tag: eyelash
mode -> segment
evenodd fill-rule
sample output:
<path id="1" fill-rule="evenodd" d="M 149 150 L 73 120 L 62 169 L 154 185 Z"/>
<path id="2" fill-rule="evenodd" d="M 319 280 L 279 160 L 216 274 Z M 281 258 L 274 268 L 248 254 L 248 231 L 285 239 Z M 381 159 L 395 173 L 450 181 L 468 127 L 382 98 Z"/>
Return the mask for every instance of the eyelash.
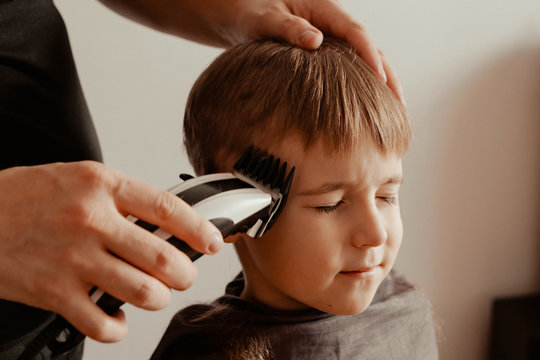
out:
<path id="1" fill-rule="evenodd" d="M 321 206 L 315 207 L 315 210 L 320 213 L 330 214 L 338 210 L 339 208 L 343 203 L 343 201 L 340 201 L 334 205 Z M 388 204 L 389 205 L 396 205 L 397 203 L 397 196 L 389 196 L 387 197 L 383 196 L 377 197 L 382 200 Z"/>
<path id="2" fill-rule="evenodd" d="M 389 196 L 387 197 L 383 196 L 378 197 L 378 198 L 386 202 L 387 204 L 392 205 L 396 205 L 397 203 L 397 196 Z"/>
<path id="3" fill-rule="evenodd" d="M 343 203 L 343 201 L 340 201 L 334 205 L 324 206 L 319 206 L 314 209 L 317 211 L 317 212 L 329 214 L 334 212 L 338 210 L 338 209 Z"/>

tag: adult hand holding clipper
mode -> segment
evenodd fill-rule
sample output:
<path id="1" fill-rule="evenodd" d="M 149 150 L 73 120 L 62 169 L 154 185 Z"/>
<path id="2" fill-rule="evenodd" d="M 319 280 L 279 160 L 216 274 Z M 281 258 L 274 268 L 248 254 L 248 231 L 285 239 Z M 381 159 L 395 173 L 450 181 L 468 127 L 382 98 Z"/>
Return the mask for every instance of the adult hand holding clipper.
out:
<path id="1" fill-rule="evenodd" d="M 59 313 L 84 333 L 97 340 L 106 342 L 117 341 L 124 337 L 128 329 L 122 311 L 108 317 L 87 295 L 95 285 L 119 299 L 145 309 L 153 310 L 165 307 L 170 299 L 170 289 L 186 290 L 196 278 L 196 269 L 188 257 L 168 243 L 126 219 L 124 215 L 129 214 L 158 225 L 188 243 L 199 252 L 210 254 L 220 250 L 222 238 L 218 230 L 181 200 L 173 195 L 131 178 L 98 163 L 84 162 L 77 164 L 57 164 L 45 166 L 11 168 L 1 173 L 3 185 L 0 189 L 0 227 L 0 298 L 20 302 Z M 45 213 L 36 213 L 45 207 L 49 210 Z M 59 193 L 65 194 L 60 199 L 53 196 Z"/>
<path id="2" fill-rule="evenodd" d="M 195 210 L 215 225 L 223 237 L 242 232 L 254 238 L 260 237 L 271 228 L 286 204 L 289 191 L 295 171 L 294 166 L 287 174 L 287 163 L 263 151 L 250 147 L 243 154 L 234 166 L 234 173 L 211 174 L 197 178 L 183 174 L 181 178 L 187 181 L 170 189 L 170 193 L 182 199 Z M 46 345 L 54 358 L 61 356 L 77 347 L 85 336 L 63 317 L 58 317 L 42 330 L 28 346 L 18 360 L 34 359 Z M 188 244 L 163 228 L 129 215 L 128 220 L 171 244 L 194 261 L 203 255 Z M 115 315 L 124 301 L 100 288 L 94 287 L 90 292 L 90 299 L 107 314 Z"/>

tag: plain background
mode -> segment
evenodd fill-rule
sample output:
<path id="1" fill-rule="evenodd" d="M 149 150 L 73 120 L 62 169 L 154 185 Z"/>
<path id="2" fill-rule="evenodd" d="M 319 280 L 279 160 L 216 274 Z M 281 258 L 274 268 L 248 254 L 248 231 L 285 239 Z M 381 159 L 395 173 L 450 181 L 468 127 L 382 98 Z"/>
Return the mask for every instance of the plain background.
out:
<path id="1" fill-rule="evenodd" d="M 346 9 L 365 25 L 378 47 L 383 50 L 397 71 L 404 87 L 416 136 L 404 163 L 405 181 L 401 194 L 405 236 L 397 267 L 419 286 L 432 303 L 440 334 L 440 359 L 478 360 L 487 357 L 491 305 L 494 298 L 540 291 L 540 4 L 537 0 L 446 0 L 342 1 Z M 185 102 L 192 84 L 200 72 L 222 51 L 155 32 L 124 19 L 94 1 L 56 0 L 66 21 L 83 88 L 99 134 L 107 165 L 164 189 L 176 184 L 178 173 L 191 171 L 182 146 L 181 124 Z M 208 301 L 220 295 L 226 283 L 240 268 L 231 246 L 227 246 L 221 254 L 198 260 L 199 277 L 196 285 L 187 292 L 174 294 L 172 304 L 164 311 L 146 312 L 125 305 L 130 333 L 124 341 L 110 345 L 87 341 L 85 359 L 145 359 L 149 357 L 173 314 L 182 307 L 196 301 Z"/>

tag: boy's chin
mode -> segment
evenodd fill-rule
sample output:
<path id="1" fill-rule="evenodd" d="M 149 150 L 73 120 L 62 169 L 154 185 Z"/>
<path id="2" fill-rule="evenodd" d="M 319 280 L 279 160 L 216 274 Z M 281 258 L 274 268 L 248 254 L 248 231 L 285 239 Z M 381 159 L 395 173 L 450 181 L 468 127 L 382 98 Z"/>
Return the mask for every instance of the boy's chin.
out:
<path id="1" fill-rule="evenodd" d="M 356 315 L 361 313 L 365 311 L 368 307 L 370 303 L 368 303 L 362 306 L 358 306 L 350 307 L 341 311 L 331 312 L 332 314 L 337 315 L 341 315 L 345 316 Z"/>
<path id="2" fill-rule="evenodd" d="M 337 315 L 356 315 L 361 313 L 365 311 L 369 306 L 373 300 L 373 296 L 365 296 L 360 299 L 356 298 L 346 302 L 337 302 L 333 304 L 330 304 L 323 309 L 319 307 L 319 310 L 323 311 L 330 314 Z"/>

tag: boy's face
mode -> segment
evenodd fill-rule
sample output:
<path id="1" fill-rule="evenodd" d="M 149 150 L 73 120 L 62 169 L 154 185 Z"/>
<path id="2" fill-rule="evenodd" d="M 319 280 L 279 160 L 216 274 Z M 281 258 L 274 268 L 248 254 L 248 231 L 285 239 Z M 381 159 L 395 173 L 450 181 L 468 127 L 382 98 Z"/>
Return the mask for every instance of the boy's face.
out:
<path id="1" fill-rule="evenodd" d="M 383 155 L 370 144 L 362 145 L 352 151 L 350 155 L 326 155 L 320 142 L 305 151 L 299 138 L 290 136 L 270 152 L 297 167 L 287 204 L 273 228 L 258 240 L 242 235 L 235 244 L 243 265 L 247 283 L 241 297 L 253 299 L 274 307 L 284 309 L 299 309 L 310 307 L 333 314 L 355 314 L 361 312 L 370 304 L 378 287 L 393 265 L 401 243 L 403 230 L 397 197 L 402 178 L 401 159 L 394 155 Z"/>

